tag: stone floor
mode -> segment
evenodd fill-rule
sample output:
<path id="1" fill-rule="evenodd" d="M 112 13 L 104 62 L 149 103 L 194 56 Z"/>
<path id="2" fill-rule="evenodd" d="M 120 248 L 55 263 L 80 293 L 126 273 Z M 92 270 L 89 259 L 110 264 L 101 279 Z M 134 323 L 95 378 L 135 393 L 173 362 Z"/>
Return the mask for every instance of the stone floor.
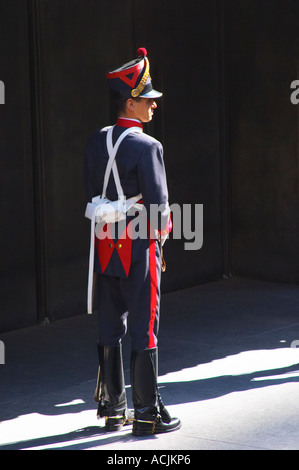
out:
<path id="1" fill-rule="evenodd" d="M 299 346 L 299 309 L 299 287 L 240 279 L 230 279 L 165 294 L 162 301 L 162 314 L 159 338 L 159 386 L 162 397 L 172 415 L 181 417 L 182 429 L 171 433 L 146 437 L 133 437 L 129 426 L 117 433 L 105 433 L 102 421 L 96 419 L 96 404 L 93 399 L 97 369 L 96 341 L 97 337 L 97 321 L 95 315 L 81 315 L 0 335 L 5 348 L 5 363 L 0 365 L 0 450 L 103 450 L 111 452 L 146 450 L 181 452 L 200 450 L 299 450 Z M 131 401 L 129 375 L 130 339 L 126 338 L 123 348 L 128 400 Z"/>

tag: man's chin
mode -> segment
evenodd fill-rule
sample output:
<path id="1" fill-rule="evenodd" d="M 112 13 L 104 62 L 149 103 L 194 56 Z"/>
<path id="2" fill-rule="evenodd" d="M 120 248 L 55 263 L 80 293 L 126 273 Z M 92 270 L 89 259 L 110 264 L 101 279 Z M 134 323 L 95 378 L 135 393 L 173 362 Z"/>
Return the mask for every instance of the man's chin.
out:
<path id="1" fill-rule="evenodd" d="M 144 123 L 147 123 L 151 121 L 152 120 L 152 116 L 146 119 L 144 119 L 140 122 Z"/>

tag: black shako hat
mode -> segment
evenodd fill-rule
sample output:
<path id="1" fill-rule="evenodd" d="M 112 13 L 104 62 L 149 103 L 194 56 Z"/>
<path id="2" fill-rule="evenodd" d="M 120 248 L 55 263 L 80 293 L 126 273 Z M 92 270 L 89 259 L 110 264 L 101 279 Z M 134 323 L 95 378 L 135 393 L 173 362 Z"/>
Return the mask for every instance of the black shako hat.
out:
<path id="1" fill-rule="evenodd" d="M 147 57 L 147 51 L 144 47 L 137 50 L 138 58 L 131 61 L 114 70 L 110 71 L 106 74 L 108 81 L 109 87 L 112 92 L 117 92 L 120 98 L 125 99 L 141 97 L 144 98 L 160 98 L 163 94 L 153 89 L 150 74 L 150 68 L 149 61 Z"/>

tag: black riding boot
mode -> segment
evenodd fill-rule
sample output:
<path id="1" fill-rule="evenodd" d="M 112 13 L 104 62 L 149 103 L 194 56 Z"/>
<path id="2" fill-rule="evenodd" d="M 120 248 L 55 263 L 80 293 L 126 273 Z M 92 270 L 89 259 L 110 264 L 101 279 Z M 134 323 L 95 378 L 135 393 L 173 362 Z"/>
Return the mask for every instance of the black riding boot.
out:
<path id="1" fill-rule="evenodd" d="M 162 401 L 158 391 L 157 378 L 158 374 L 157 365 L 158 352 L 156 348 L 140 351 L 132 351 L 131 362 L 131 379 L 132 397 L 134 408 L 133 435 L 146 435 L 159 433 L 163 433 L 176 430 L 181 427 L 181 423 L 179 419 L 175 418 L 171 418 Z"/>
<path id="2" fill-rule="evenodd" d="M 123 367 L 122 352 L 122 346 L 111 347 L 98 345 L 99 361 L 99 368 L 98 381 L 95 393 L 95 401 L 99 402 L 97 414 L 98 418 L 105 417 L 105 423 L 107 431 L 113 431 L 120 430 L 124 424 L 128 424 L 133 418 L 129 419 L 129 413 L 127 409 L 127 405 Z"/>

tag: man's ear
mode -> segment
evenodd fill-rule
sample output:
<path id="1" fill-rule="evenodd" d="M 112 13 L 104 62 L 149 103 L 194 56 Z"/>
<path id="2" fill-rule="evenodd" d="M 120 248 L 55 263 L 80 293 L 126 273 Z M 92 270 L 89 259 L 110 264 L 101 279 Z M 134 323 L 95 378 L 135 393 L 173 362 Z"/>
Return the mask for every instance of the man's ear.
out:
<path id="1" fill-rule="evenodd" d="M 130 98 L 129 98 L 126 103 L 127 110 L 132 112 L 133 110 L 134 112 L 134 100 Z"/>

